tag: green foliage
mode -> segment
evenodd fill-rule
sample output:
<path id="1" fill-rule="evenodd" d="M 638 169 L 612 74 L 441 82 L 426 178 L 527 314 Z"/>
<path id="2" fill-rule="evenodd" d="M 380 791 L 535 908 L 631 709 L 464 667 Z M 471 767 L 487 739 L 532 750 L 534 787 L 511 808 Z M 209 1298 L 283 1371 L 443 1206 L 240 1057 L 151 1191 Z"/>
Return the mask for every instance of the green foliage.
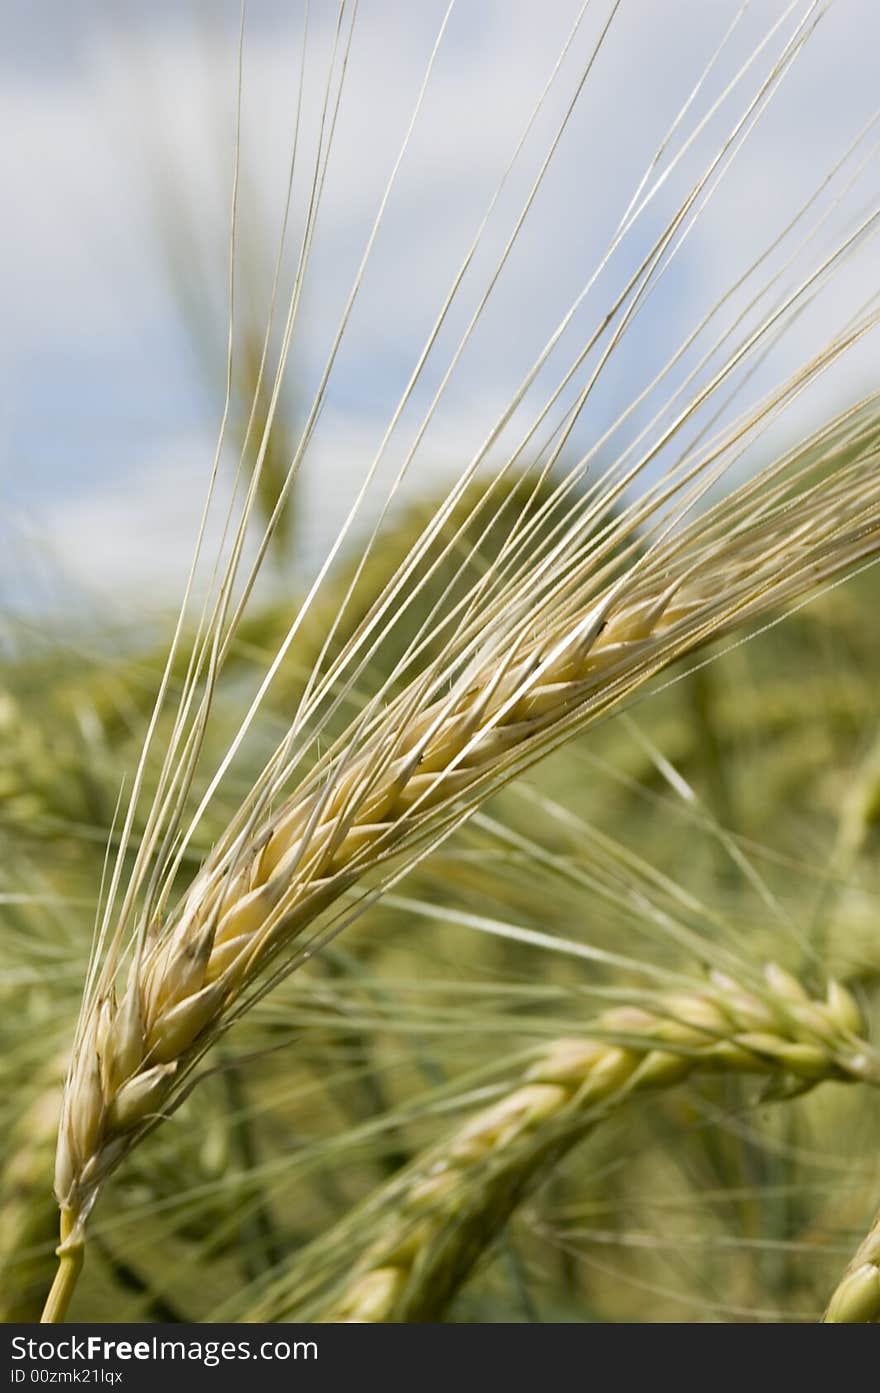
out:
<path id="1" fill-rule="evenodd" d="M 877 1014 L 878 655 L 871 638 L 879 581 L 870 571 L 754 639 L 680 674 L 504 792 L 306 969 L 294 974 L 233 1031 L 176 1117 L 137 1151 L 109 1189 L 71 1316 L 92 1319 L 205 1319 L 242 1316 L 264 1284 L 449 1127 L 528 1046 L 581 1028 L 605 1003 L 642 1000 L 665 975 L 778 959 L 820 988 L 829 973 L 856 984 L 869 1017 Z M 872 1213 L 877 1114 L 858 1088 L 775 1102 L 745 1080 L 702 1081 L 627 1111 L 572 1154 L 520 1211 L 453 1307 L 456 1320 L 815 1318 Z M 118 789 L 131 768 L 161 662 L 161 644 L 118 659 L 21 651 L 0 670 L 0 925 L 3 1193 L 6 1311 L 34 1313 L 52 1270 L 51 1104 L 77 1007 Z M 352 631 L 423 521 L 418 507 L 358 579 L 338 640 Z M 264 719 L 267 743 L 286 718 L 327 629 L 319 614 L 274 688 Z M 275 644 L 285 620 L 281 609 L 256 614 L 236 644 L 234 682 L 246 690 L 255 656 Z M 211 819 L 218 826 L 255 770 L 236 766 Z M 391 670 L 412 631 L 405 627 L 375 660 Z M 343 562 L 327 612 L 355 575 L 354 560 Z M 433 603 L 427 588 L 413 614 L 413 627 Z"/>

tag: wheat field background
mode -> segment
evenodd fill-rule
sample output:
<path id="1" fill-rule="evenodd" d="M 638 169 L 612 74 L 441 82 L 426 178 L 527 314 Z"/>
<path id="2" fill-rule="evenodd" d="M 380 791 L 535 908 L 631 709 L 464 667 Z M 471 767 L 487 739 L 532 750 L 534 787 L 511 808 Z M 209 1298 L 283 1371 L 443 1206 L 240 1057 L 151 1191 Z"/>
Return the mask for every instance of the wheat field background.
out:
<path id="1" fill-rule="evenodd" d="M 880 122 L 869 77 L 873 7 L 854 3 L 439 5 L 265 2 L 62 12 L 50 42 L 15 8 L 4 96 L 23 136 L 7 175 L 17 196 L 4 271 L 14 318 L 0 592 L 0 1316 L 55 1320 L 484 1322 L 879 1321 L 880 841 L 880 399 L 876 373 Z"/>

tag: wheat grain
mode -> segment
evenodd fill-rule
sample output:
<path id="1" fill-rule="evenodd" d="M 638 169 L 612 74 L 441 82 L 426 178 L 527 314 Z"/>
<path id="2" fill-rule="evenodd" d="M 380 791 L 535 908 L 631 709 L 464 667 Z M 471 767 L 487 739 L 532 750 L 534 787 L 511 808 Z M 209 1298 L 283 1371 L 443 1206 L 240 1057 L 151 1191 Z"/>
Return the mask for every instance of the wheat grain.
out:
<path id="1" fill-rule="evenodd" d="M 824 1316 L 825 1323 L 880 1323 L 880 1213 L 878 1213 L 869 1232 L 855 1254 L 844 1276 L 832 1295 Z"/>
<path id="2" fill-rule="evenodd" d="M 217 681 L 278 520 L 311 439 L 336 356 L 419 112 L 448 18 L 447 8 L 298 443 L 249 570 L 239 572 L 303 285 L 342 87 L 335 79 L 336 42 L 324 96 L 328 141 L 319 140 L 306 225 L 268 409 L 257 412 L 265 358 L 263 351 L 248 431 L 259 415 L 261 437 L 239 515 L 229 510 L 213 590 L 204 604 L 158 784 L 120 907 L 116 904 L 151 746 L 180 647 L 230 408 L 239 144 L 233 181 L 226 406 L 209 491 L 174 639 L 133 785 L 78 1023 L 59 1132 L 55 1187 L 62 1214 L 61 1268 L 46 1318 L 62 1315 L 81 1253 L 85 1221 L 103 1182 L 137 1141 L 181 1100 L 196 1064 L 223 1029 L 506 781 L 565 739 L 611 712 L 654 675 L 707 642 L 794 599 L 880 551 L 880 484 L 874 402 L 855 409 L 689 523 L 708 493 L 781 410 L 880 322 L 871 307 L 755 409 L 706 442 L 724 408 L 635 504 L 623 505 L 629 491 L 705 405 L 734 384 L 850 254 L 876 232 L 880 211 L 869 211 L 792 290 L 786 278 L 800 247 L 710 348 L 635 440 L 571 506 L 571 495 L 614 430 L 609 430 L 560 485 L 552 508 L 517 516 L 499 557 L 464 599 L 427 616 L 406 652 L 343 735 L 308 767 L 375 649 L 439 564 L 429 554 L 481 465 L 551 358 L 602 270 L 693 143 L 783 23 L 773 24 L 675 154 L 666 147 L 693 100 L 686 102 L 638 186 L 596 271 L 562 318 L 416 546 L 340 654 L 321 670 L 337 625 L 335 620 L 287 735 L 182 901 L 171 903 L 192 834 L 234 756 L 359 510 L 482 236 L 482 222 L 344 523 L 189 825 L 184 819 Z M 550 466 L 555 464 L 606 363 L 701 214 L 718 178 L 760 118 L 822 13 L 810 0 L 759 84 L 634 273 L 586 338 L 517 449 L 489 484 L 470 517 L 488 523 L 495 487 L 574 387 L 578 397 L 551 435 Z M 527 215 L 615 13 L 614 4 L 472 319 L 455 350 L 382 513 L 407 469 Z M 625 420 L 668 376 L 779 242 L 777 238 L 724 296 L 620 419 Z M 340 14 L 337 41 L 343 76 L 354 29 Z M 425 664 L 423 651 L 434 620 L 444 640 L 439 657 Z M 596 369 L 584 367 L 604 338 Z"/>
<path id="3" fill-rule="evenodd" d="M 667 1088 L 701 1072 L 755 1074 L 802 1089 L 828 1079 L 880 1085 L 880 1058 L 859 1037 L 863 1028 L 855 1001 L 845 989 L 833 982 L 824 1001 L 811 999 L 793 976 L 772 966 L 766 971 L 767 989 L 756 994 L 717 972 L 704 988 L 663 998 L 653 1011 L 623 1007 L 598 1018 L 593 1036 L 559 1041 L 543 1050 L 518 1085 L 434 1147 L 319 1243 L 316 1253 L 306 1253 L 247 1316 L 254 1321 L 302 1318 L 350 1322 L 436 1321 L 527 1191 L 610 1110 L 642 1092 Z M 350 1252 L 367 1249 L 332 1292 L 316 1295 L 327 1252 Z M 379 1229 L 380 1237 L 371 1241 L 363 1238 Z"/>
<path id="4" fill-rule="evenodd" d="M 226 837 L 203 868 L 177 916 L 142 924 L 120 999 L 116 994 L 117 964 L 111 953 L 85 1000 L 64 1101 L 56 1165 L 56 1194 L 63 1214 L 62 1258 L 76 1254 L 83 1240 L 83 1224 L 100 1185 L 138 1138 L 180 1097 L 183 1079 L 222 1027 L 291 962 L 298 938 L 365 875 L 404 851 L 412 861 L 496 787 L 566 737 L 614 708 L 649 677 L 707 641 L 840 571 L 880 547 L 880 488 L 875 431 L 862 426 L 863 451 L 830 475 L 793 489 L 769 474 L 629 561 L 629 567 L 597 589 L 589 562 L 580 576 L 552 573 L 548 596 L 523 610 L 521 595 L 507 595 L 515 623 L 507 621 L 503 593 L 476 642 L 466 633 L 453 678 L 436 665 L 370 719 L 362 718 L 274 816 L 260 825 L 252 814 Z M 848 452 L 852 449 L 853 420 L 848 414 L 841 427 Z"/>

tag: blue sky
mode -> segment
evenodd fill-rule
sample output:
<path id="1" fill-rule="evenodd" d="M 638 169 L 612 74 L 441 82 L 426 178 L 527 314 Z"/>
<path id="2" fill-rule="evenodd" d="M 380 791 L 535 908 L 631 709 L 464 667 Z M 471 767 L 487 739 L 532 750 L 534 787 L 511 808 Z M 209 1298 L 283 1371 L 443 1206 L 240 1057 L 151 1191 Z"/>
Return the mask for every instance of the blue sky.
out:
<path id="1" fill-rule="evenodd" d="M 238 5 L 221 0 L 200 5 L 6 0 L 0 63 L 4 237 L 0 292 L 5 328 L 0 359 L 0 601 L 17 608 L 62 605 L 74 593 L 131 615 L 171 600 L 179 586 L 208 472 L 222 399 L 224 276 Z M 321 554 L 375 448 L 442 297 L 579 8 L 575 0 L 458 1 L 338 362 L 305 474 L 304 562 Z M 656 143 L 741 5 L 723 0 L 623 0 L 519 244 L 412 472 L 414 489 L 445 475 L 473 451 L 598 259 Z M 604 377 L 573 444 L 586 449 L 735 275 L 786 220 L 872 114 L 880 38 L 880 8 L 870 0 L 837 0 L 819 26 Z M 319 374 L 446 6 L 362 0 L 293 366 L 297 399 L 307 398 Z M 271 247 L 281 207 L 299 70 L 303 5 L 253 0 L 248 9 L 244 65 L 243 238 Z M 422 406 L 503 242 L 611 3 L 595 0 L 538 128 L 503 196 L 418 402 Z M 873 241 L 756 376 L 753 394 L 809 355 L 880 281 Z M 607 304 L 739 107 L 732 102 L 657 199 L 572 329 L 571 349 Z M 335 25 L 336 4 L 313 0 L 303 139 L 316 131 L 320 80 Z M 804 405 L 805 420 L 874 384 L 868 346 Z M 786 4 L 755 0 L 739 24 L 707 102 Z M 880 196 L 874 159 L 816 244 L 826 247 Z M 209 323 L 195 342 L 169 266 L 175 255 L 208 297 Z M 416 411 L 407 418 L 398 452 L 416 427 Z M 168 226 L 187 233 L 172 249 Z"/>

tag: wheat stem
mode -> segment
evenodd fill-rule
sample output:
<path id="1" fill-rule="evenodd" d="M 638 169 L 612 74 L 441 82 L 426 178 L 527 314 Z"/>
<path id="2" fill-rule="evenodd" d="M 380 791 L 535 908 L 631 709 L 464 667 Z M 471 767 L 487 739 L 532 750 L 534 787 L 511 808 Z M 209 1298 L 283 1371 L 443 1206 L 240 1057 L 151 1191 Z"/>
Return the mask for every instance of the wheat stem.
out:
<path id="1" fill-rule="evenodd" d="M 83 1265 L 84 1253 L 84 1238 L 81 1230 L 77 1227 L 75 1214 L 66 1209 L 61 1210 L 60 1242 L 56 1251 L 59 1259 L 57 1272 L 45 1304 L 41 1318 L 41 1323 L 59 1323 L 64 1320 Z"/>
<path id="2" fill-rule="evenodd" d="M 667 1088 L 701 1072 L 757 1074 L 797 1093 L 826 1079 L 880 1084 L 880 1058 L 860 1040 L 861 1022 L 857 1006 L 847 990 L 832 982 L 825 1000 L 811 1000 L 796 979 L 772 966 L 767 972 L 767 989 L 755 994 L 717 972 L 703 989 L 662 998 L 656 1011 L 628 1008 L 612 1010 L 599 1018 L 593 1038 L 562 1040 L 543 1050 L 514 1089 L 464 1124 L 323 1238 L 316 1256 L 307 1253 L 247 1317 L 256 1321 L 303 1316 L 303 1295 L 314 1297 L 322 1277 L 314 1277 L 328 1251 L 345 1252 L 348 1270 L 344 1281 L 305 1312 L 308 1318 L 344 1322 L 409 1322 L 437 1320 L 523 1197 L 604 1115 L 636 1094 Z M 351 1270 L 350 1256 L 378 1226 L 382 1231 Z"/>
<path id="3" fill-rule="evenodd" d="M 336 926 L 313 927 L 333 907 L 341 918 L 340 900 L 365 876 L 406 852 L 405 870 L 481 803 L 487 795 L 573 733 L 597 721 L 668 664 L 880 548 L 880 498 L 875 431 L 862 428 L 862 454 L 826 476 L 829 455 L 812 453 L 800 471 L 816 481 L 784 486 L 770 469 L 762 485 L 751 483 L 682 530 L 667 523 L 616 575 L 600 560 L 571 574 L 564 568 L 537 575 L 526 605 L 520 592 L 492 600 L 482 626 L 472 621 L 461 640 L 384 707 L 372 703 L 273 816 L 264 814 L 266 800 L 288 775 L 282 760 L 204 865 L 179 910 L 165 919 L 162 904 L 136 927 L 125 984 L 120 981 L 122 945 L 117 937 L 103 964 L 91 973 L 75 1042 L 59 1131 L 55 1186 L 59 1206 L 70 1212 L 77 1240 L 102 1183 L 140 1137 L 180 1101 L 187 1076 L 221 1031 Z M 847 416 L 833 449 L 851 446 L 852 421 Z"/>

